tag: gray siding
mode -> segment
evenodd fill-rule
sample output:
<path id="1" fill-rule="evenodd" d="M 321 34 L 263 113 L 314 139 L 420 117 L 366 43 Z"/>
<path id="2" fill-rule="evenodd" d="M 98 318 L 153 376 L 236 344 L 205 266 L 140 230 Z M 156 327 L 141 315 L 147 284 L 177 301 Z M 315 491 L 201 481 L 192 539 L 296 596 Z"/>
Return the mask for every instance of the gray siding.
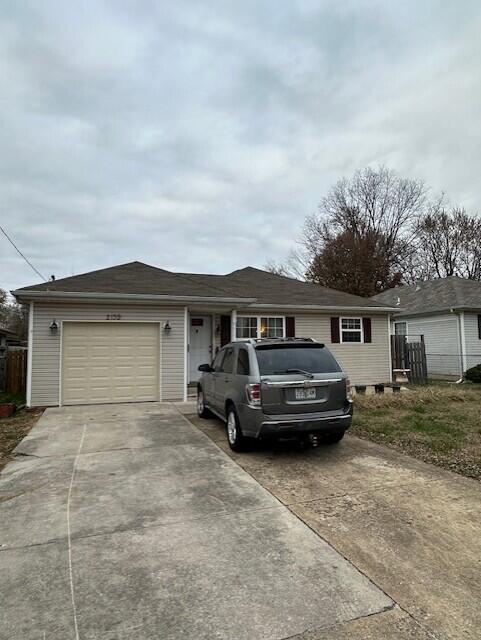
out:
<path id="1" fill-rule="evenodd" d="M 182 399 L 184 394 L 184 307 L 164 307 L 151 305 L 103 304 L 42 303 L 36 302 L 34 306 L 33 331 L 31 405 L 36 406 L 50 406 L 59 404 L 61 327 L 57 335 L 52 335 L 48 327 L 54 318 L 59 322 L 65 320 L 88 321 L 105 321 L 107 314 L 121 314 L 121 321 L 150 321 L 163 323 L 168 320 L 173 328 L 168 336 L 161 331 L 160 337 L 161 341 L 160 387 L 162 400 Z"/>
<path id="2" fill-rule="evenodd" d="M 389 382 L 391 378 L 391 369 L 389 340 L 390 342 L 388 316 L 371 316 L 372 336 L 372 342 L 368 344 L 335 344 L 331 343 L 330 315 L 322 314 L 317 315 L 313 314 L 305 315 L 295 314 L 296 337 L 309 337 L 325 343 L 334 354 L 343 368 L 348 374 L 353 384 L 366 385 Z M 354 312 L 350 316 L 359 317 Z"/>
<path id="3" fill-rule="evenodd" d="M 470 368 L 481 363 L 481 341 L 478 334 L 478 315 L 476 314 L 465 312 L 464 317 L 465 336 L 466 356 L 466 368 Z"/>
<path id="4" fill-rule="evenodd" d="M 407 320 L 407 330 L 409 338 L 416 339 L 420 334 L 424 336 L 426 348 L 427 364 L 428 375 L 461 375 L 461 353 L 458 318 L 457 314 L 439 314 L 434 316 L 422 316 Z"/>
<path id="5" fill-rule="evenodd" d="M 372 342 L 368 344 L 331 344 L 331 334 L 330 319 L 333 314 L 319 313 L 301 313 L 293 311 L 285 311 L 272 309 L 267 312 L 264 310 L 246 309 L 237 311 L 239 315 L 286 316 L 295 316 L 295 337 L 309 337 L 326 344 L 335 355 L 342 367 L 348 374 L 352 383 L 360 385 L 368 385 L 391 382 L 390 333 L 388 322 L 388 315 L 370 315 L 372 328 Z M 361 317 L 353 311 L 349 316 L 356 317 Z"/>

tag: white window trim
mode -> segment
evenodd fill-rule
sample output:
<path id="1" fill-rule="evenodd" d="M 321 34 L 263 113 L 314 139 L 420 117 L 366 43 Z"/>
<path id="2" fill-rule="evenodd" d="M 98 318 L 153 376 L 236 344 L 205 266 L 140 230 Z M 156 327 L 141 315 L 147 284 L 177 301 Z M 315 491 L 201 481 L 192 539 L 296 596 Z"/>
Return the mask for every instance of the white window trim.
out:
<path id="1" fill-rule="evenodd" d="M 364 344 L 364 334 L 363 317 L 345 316 L 339 318 L 339 327 L 340 343 L 343 344 L 355 345 L 358 344 Z M 360 320 L 360 330 L 356 329 L 346 329 L 343 331 L 360 331 L 360 335 L 361 339 L 360 342 L 344 341 L 343 338 L 342 320 Z"/>
<path id="2" fill-rule="evenodd" d="M 403 335 L 408 336 L 408 322 L 399 320 L 400 321 L 394 321 L 394 335 Z M 404 334 L 396 334 L 396 325 L 399 324 L 405 324 L 406 328 L 406 333 Z"/>
<path id="3" fill-rule="evenodd" d="M 243 314 L 241 315 L 237 314 L 234 330 L 234 334 L 233 341 L 244 341 L 252 338 L 237 338 L 237 318 L 256 318 L 257 322 L 257 333 L 256 337 L 257 339 L 261 337 L 260 333 L 261 331 L 261 318 L 281 318 L 283 322 L 282 325 L 283 336 L 281 337 L 286 337 L 286 316 L 269 314 L 264 314 L 260 315 L 254 314 Z"/>
<path id="4" fill-rule="evenodd" d="M 32 376 L 33 354 L 33 338 L 34 316 L 34 301 L 30 301 L 29 307 L 28 328 L 28 340 L 27 363 L 27 378 L 26 399 L 27 407 L 31 408 L 32 404 Z"/>

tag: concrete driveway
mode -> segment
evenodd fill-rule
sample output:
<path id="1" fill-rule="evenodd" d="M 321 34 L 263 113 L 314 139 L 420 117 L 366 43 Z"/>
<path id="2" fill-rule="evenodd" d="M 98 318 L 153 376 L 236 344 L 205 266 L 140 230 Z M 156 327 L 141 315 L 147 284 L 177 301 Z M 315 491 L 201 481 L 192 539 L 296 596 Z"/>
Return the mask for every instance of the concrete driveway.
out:
<path id="1" fill-rule="evenodd" d="M 170 405 L 151 404 L 49 409 L 17 449 L 17 458 L 6 467 L 0 478 L 0 638 L 7 640 L 200 639 L 244 640 L 332 637 L 328 628 L 341 635 L 351 625 L 375 615 L 405 616 L 382 590 L 330 546 Z"/>
<path id="2" fill-rule="evenodd" d="M 233 454 L 227 445 L 224 426 L 219 420 L 202 420 L 190 415 L 191 420 L 231 457 L 293 512 L 367 576 L 396 603 L 395 609 L 307 636 L 311 640 L 423 640 L 430 637 L 439 640 L 480 640 L 481 633 L 481 483 L 419 461 L 382 446 L 347 435 L 340 445 L 300 451 L 296 446 L 258 447 L 245 454 Z"/>

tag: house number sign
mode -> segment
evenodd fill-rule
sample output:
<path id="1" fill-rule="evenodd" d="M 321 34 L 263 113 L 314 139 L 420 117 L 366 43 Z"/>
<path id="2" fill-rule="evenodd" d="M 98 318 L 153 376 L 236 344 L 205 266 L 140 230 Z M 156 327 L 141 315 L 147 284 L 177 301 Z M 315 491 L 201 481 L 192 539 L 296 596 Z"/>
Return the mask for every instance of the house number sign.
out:
<path id="1" fill-rule="evenodd" d="M 113 313 L 115 314 L 107 314 L 106 317 L 107 320 L 120 320 L 121 318 L 121 314 L 117 314 Z"/>

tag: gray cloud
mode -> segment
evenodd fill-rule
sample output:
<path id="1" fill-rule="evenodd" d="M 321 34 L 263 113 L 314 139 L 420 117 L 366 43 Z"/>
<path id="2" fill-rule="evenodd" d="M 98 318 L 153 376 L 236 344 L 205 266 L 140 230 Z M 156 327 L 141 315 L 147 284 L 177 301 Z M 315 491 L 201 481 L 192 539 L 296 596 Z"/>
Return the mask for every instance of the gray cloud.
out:
<path id="1" fill-rule="evenodd" d="M 249 264 L 261 267 L 268 258 L 282 258 L 289 250 L 305 215 L 312 212 L 332 181 L 367 164 L 386 163 L 403 174 L 424 179 L 437 192 L 445 190 L 453 200 L 476 211 L 481 194 L 478 175 L 481 157 L 479 113 L 481 86 L 479 82 L 481 9 L 476 1 L 450 6 L 444 2 L 344 2 L 305 0 L 294 3 L 257 2 L 198 2 L 94 1 L 75 5 L 58 2 L 5 2 L 0 12 L 0 146 L 0 220 L 40 271 L 59 277 L 136 259 L 170 269 L 224 272 Z M 13 288 L 35 282 L 35 276 L 8 244 L 0 239 L 0 287 Z"/>

